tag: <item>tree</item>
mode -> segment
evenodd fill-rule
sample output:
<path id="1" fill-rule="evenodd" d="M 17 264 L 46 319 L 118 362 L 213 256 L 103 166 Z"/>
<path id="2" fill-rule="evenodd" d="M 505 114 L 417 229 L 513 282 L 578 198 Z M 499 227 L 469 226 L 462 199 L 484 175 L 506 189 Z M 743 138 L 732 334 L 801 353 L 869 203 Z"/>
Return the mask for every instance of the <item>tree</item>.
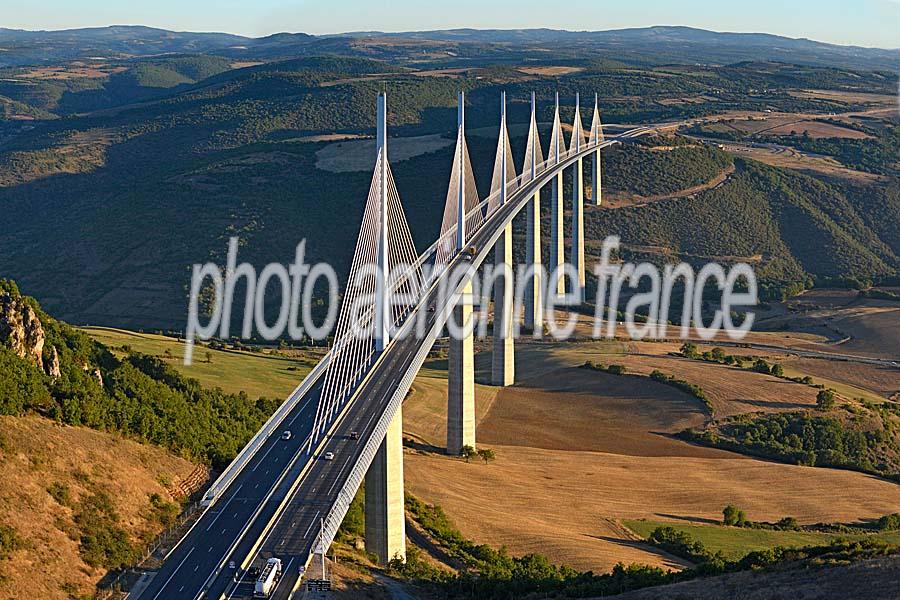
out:
<path id="1" fill-rule="evenodd" d="M 712 358 L 716 361 L 723 361 L 725 357 L 725 353 L 722 349 L 718 347 L 714 347 L 711 352 Z"/>
<path id="2" fill-rule="evenodd" d="M 723 510 L 723 525 L 742 527 L 747 524 L 745 513 L 734 505 L 728 504 Z"/>
<path id="3" fill-rule="evenodd" d="M 205 362 L 207 363 L 211 363 L 212 361 L 212 354 L 210 351 L 206 351 L 205 354 Z"/>
<path id="4" fill-rule="evenodd" d="M 464 458 L 467 463 L 472 459 L 477 457 L 479 455 L 473 446 L 469 445 L 464 445 L 460 451 L 460 456 Z"/>
<path id="5" fill-rule="evenodd" d="M 680 351 L 682 355 L 688 358 L 695 358 L 698 354 L 698 350 L 696 345 L 692 343 L 686 342 L 681 346 Z"/>
<path id="6" fill-rule="evenodd" d="M 164 358 L 167 360 L 171 360 L 173 359 L 173 355 L 170 349 L 166 348 L 164 352 Z"/>
<path id="7" fill-rule="evenodd" d="M 479 449 L 477 452 L 478 456 L 482 458 L 485 463 L 495 460 L 496 456 L 494 451 L 491 449 L 484 448 L 486 449 Z"/>
<path id="8" fill-rule="evenodd" d="M 753 370 L 760 373 L 769 374 L 771 373 L 770 367 L 766 361 L 762 359 L 757 359 L 754 364 Z"/>
<path id="9" fill-rule="evenodd" d="M 817 397 L 817 405 L 818 409 L 823 411 L 832 409 L 835 405 L 835 394 L 833 390 L 829 389 L 819 390 Z"/>
<path id="10" fill-rule="evenodd" d="M 778 377 L 784 377 L 784 367 L 780 364 L 777 363 L 771 366 L 771 374 Z"/>
<path id="11" fill-rule="evenodd" d="M 891 531 L 900 529 L 900 513 L 893 513 L 882 517 L 878 520 L 877 525 L 878 529 L 882 531 Z"/>

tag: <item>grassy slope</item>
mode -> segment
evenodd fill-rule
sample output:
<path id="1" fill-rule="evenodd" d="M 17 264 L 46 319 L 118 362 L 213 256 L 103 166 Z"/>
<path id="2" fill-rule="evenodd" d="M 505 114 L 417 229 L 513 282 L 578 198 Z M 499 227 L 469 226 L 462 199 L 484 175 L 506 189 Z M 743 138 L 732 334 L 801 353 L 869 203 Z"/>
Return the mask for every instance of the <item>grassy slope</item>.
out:
<path id="1" fill-rule="evenodd" d="M 867 534 L 838 534 L 796 531 L 781 531 L 706 525 L 684 524 L 651 520 L 623 520 L 626 526 L 645 539 L 657 527 L 670 526 L 679 531 L 685 532 L 701 542 L 712 552 L 722 551 L 730 560 L 740 558 L 749 552 L 779 546 L 789 546 L 798 547 L 814 545 L 823 545 L 836 538 L 855 540 L 866 538 Z M 900 543 L 900 531 L 882 534 L 874 534 L 878 538 L 891 543 Z"/>
<path id="2" fill-rule="evenodd" d="M 204 387 L 219 387 L 229 393 L 245 392 L 253 399 L 261 396 L 280 398 L 286 397 L 302 380 L 319 358 L 296 358 L 233 350 L 212 350 L 202 347 L 195 347 L 193 364 L 185 367 L 183 360 L 185 344 L 171 337 L 108 328 L 88 327 L 83 330 L 96 340 L 116 350 L 126 345 L 139 352 L 163 358 L 167 349 L 172 357 L 168 362 L 185 376 L 197 379 Z M 206 351 L 211 354 L 211 362 L 206 362 Z"/>

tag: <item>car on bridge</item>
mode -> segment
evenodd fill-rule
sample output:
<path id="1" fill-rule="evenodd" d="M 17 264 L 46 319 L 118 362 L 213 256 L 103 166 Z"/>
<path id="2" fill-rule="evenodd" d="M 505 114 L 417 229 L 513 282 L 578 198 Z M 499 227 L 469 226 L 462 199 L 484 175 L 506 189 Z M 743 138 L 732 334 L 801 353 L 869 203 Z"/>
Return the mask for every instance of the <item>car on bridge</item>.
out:
<path id="1" fill-rule="evenodd" d="M 292 437 L 292 432 L 289 430 L 285 430 L 282 434 L 280 439 L 286 441 L 291 439 Z"/>
<path id="2" fill-rule="evenodd" d="M 330 461 L 334 460 L 335 456 L 335 454 L 334 453 L 329 451 L 330 452 L 325 452 L 322 457 L 325 461 Z"/>
<path id="3" fill-rule="evenodd" d="M 461 251 L 461 256 L 463 260 L 469 261 L 473 261 L 478 251 L 476 246 L 469 246 Z"/>

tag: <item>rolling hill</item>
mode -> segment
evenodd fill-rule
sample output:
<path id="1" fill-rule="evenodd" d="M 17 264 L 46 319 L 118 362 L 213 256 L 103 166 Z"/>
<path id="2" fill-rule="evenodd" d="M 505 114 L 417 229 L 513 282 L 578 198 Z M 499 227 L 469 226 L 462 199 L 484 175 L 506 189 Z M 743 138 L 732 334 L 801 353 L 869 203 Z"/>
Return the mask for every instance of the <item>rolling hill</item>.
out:
<path id="1" fill-rule="evenodd" d="M 431 59 L 448 64 L 526 55 L 538 59 L 541 50 L 551 48 L 559 55 L 573 58 L 587 51 L 614 54 L 617 59 L 641 64 L 682 63 L 705 63 L 726 64 L 750 58 L 852 68 L 895 70 L 900 62 L 900 51 L 837 45 L 760 33 L 728 33 L 678 26 L 666 26 L 600 31 L 572 31 L 548 29 L 481 30 L 463 29 L 388 33 L 380 32 L 356 32 L 319 36 L 297 33 L 279 33 L 260 38 L 252 38 L 222 33 L 176 32 L 141 26 L 111 26 L 57 31 L 30 31 L 0 28 L 0 45 L 7 51 L 0 54 L 0 66 L 41 64 L 99 56 L 108 58 L 157 55 L 167 53 L 205 53 L 244 59 L 269 59 L 315 53 L 355 54 L 363 48 L 378 55 L 420 62 L 423 47 L 442 55 Z M 405 42 L 406 48 L 397 48 L 400 40 Z"/>
<path id="2" fill-rule="evenodd" d="M 406 138 L 453 135 L 456 90 L 468 89 L 467 121 L 476 179 L 484 187 L 490 179 L 499 90 L 508 90 L 514 152 L 523 152 L 521 125 L 528 117 L 528 91 L 537 91 L 543 140 L 547 139 L 553 91 L 559 89 L 563 99 L 600 90 L 606 121 L 647 122 L 695 118 L 727 110 L 843 111 L 866 106 L 858 101 L 800 97 L 790 92 L 816 84 L 831 89 L 894 90 L 896 75 L 755 62 L 719 67 L 612 68 L 595 62 L 560 76 L 539 76 L 508 64 L 455 73 L 418 72 L 371 59 L 335 56 L 297 58 L 233 69 L 216 57 L 175 56 L 138 61 L 92 90 L 62 92 L 52 107 L 58 119 L 0 121 L 0 273 L 16 278 L 52 312 L 75 323 L 154 329 L 180 329 L 185 317 L 189 265 L 213 259 L 222 265 L 229 235 L 242 237 L 240 258 L 256 264 L 291 260 L 297 242 L 306 237 L 308 261 L 328 259 L 340 274 L 346 271 L 370 176 L 369 167 L 334 174 L 318 166 L 317 153 L 330 143 L 349 147 L 367 142 L 324 138 L 372 134 L 374 95 L 388 85 L 392 134 Z M 641 207 L 588 212 L 589 233 L 595 238 L 617 230 L 630 245 L 659 245 L 672 255 L 762 255 L 762 275 L 776 284 L 803 279 L 808 275 L 881 275 L 897 270 L 897 234 L 889 216 L 897 213 L 895 188 L 887 184 L 856 189 L 738 161 L 737 173 L 713 191 Z M 726 153 L 688 141 L 673 152 L 639 144 L 605 153 L 606 190 L 640 195 L 667 194 L 708 182 L 734 161 Z M 453 148 L 448 144 L 394 163 L 395 176 L 417 244 L 422 248 L 436 236 Z M 142 83 L 130 88 L 159 94 L 128 105 L 110 98 L 117 77 Z M 816 259 L 816 247 L 821 242 L 846 249 L 829 262 Z M 92 107 L 91 111 L 70 115 L 73 106 Z M 572 120 L 571 107 L 563 106 L 563 120 Z M 749 89 L 771 88 L 771 93 L 747 94 Z"/>

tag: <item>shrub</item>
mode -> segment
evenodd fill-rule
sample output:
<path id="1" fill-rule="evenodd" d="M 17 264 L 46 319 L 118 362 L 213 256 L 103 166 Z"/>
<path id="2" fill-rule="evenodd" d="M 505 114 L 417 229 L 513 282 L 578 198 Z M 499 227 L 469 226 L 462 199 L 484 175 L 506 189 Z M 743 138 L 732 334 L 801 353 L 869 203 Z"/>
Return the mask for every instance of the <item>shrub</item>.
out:
<path id="1" fill-rule="evenodd" d="M 24 547 L 24 543 L 14 528 L 4 525 L 0 525 L 0 559 L 5 559 L 12 553 Z"/>
<path id="2" fill-rule="evenodd" d="M 817 405 L 818 409 L 823 411 L 833 409 L 835 405 L 835 394 L 833 390 L 829 389 L 825 389 L 818 392 L 817 397 Z"/>
<path id="3" fill-rule="evenodd" d="M 893 514 L 886 515 L 880 518 L 877 523 L 878 529 L 882 531 L 891 531 L 900 529 L 900 513 L 891 513 Z"/>
<path id="4" fill-rule="evenodd" d="M 748 523 L 744 511 L 733 505 L 727 505 L 723 510 L 723 525 L 742 527 Z"/>

